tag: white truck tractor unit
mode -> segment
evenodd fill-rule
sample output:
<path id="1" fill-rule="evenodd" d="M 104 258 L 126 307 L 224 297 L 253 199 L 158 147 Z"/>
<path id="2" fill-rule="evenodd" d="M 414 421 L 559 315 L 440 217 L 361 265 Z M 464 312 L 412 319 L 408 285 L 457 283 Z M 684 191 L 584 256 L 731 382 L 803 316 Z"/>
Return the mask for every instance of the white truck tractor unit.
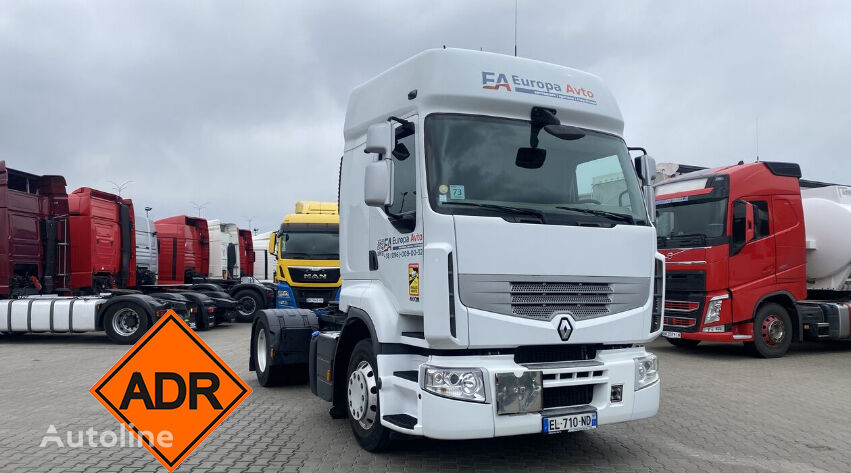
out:
<path id="1" fill-rule="evenodd" d="M 209 272 L 208 276 L 215 279 L 236 280 L 240 280 L 239 243 L 238 228 L 236 224 L 230 223 L 222 223 L 218 220 L 208 220 L 209 242 Z"/>
<path id="2" fill-rule="evenodd" d="M 277 263 L 276 257 L 268 252 L 268 246 L 270 235 L 275 232 L 270 231 L 257 234 L 253 236 L 253 244 L 255 257 L 254 262 L 254 277 L 261 281 L 268 281 L 273 282 Z"/>
<path id="3" fill-rule="evenodd" d="M 154 222 L 137 214 L 135 218 L 136 264 L 137 268 L 136 275 L 138 285 L 151 285 L 156 284 L 158 271 L 158 244 Z"/>
<path id="4" fill-rule="evenodd" d="M 623 122 L 614 98 L 598 77 L 573 69 L 522 58 L 462 50 L 425 50 L 352 91 L 345 119 L 345 147 L 340 176 L 340 247 L 342 283 L 340 302 L 323 310 L 265 310 L 255 316 L 250 348 L 250 366 L 264 387 L 302 376 L 306 364 L 312 393 L 332 403 L 331 417 L 347 418 L 360 446 L 373 452 L 387 446 L 392 432 L 442 439 L 463 439 L 582 430 L 653 416 L 659 408 L 660 387 L 657 360 L 644 346 L 659 335 L 662 325 L 664 267 L 651 221 L 653 161 L 645 153 L 633 160 L 622 137 Z M 598 182 L 607 182 L 603 193 L 594 191 Z"/>

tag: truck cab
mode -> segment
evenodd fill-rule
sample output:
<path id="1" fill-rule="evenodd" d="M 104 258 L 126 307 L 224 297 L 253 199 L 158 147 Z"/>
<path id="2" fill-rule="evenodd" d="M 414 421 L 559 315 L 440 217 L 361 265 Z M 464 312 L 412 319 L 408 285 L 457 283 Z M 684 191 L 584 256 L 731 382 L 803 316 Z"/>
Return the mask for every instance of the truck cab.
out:
<path id="1" fill-rule="evenodd" d="M 339 300 L 339 289 L 341 284 L 339 256 L 339 221 L 338 204 L 329 202 L 298 201 L 295 207 L 295 213 L 286 215 L 277 232 L 270 234 L 267 251 L 277 259 L 275 275 L 277 308 L 319 308 L 327 306 L 329 302 Z"/>
<path id="2" fill-rule="evenodd" d="M 675 346 L 693 346 L 701 341 L 744 342 L 752 349 L 755 343 L 771 351 L 800 333 L 796 323 L 785 327 L 785 333 L 777 332 L 779 325 L 777 319 L 756 320 L 760 308 L 768 304 L 778 305 L 786 310 L 790 322 L 796 321 L 795 301 L 807 298 L 805 232 L 802 201 L 799 183 L 800 169 L 796 164 L 759 162 L 724 167 L 685 174 L 659 183 L 656 188 L 658 248 L 665 258 L 667 268 L 664 336 Z"/>
<path id="3" fill-rule="evenodd" d="M 577 70 L 528 59 L 474 51 L 442 49 L 425 51 L 397 65 L 351 91 L 346 114 L 340 184 L 340 261 L 342 284 L 339 306 L 330 314 L 278 311 L 255 318 L 251 365 L 263 385 L 275 384 L 295 374 L 294 364 L 307 362 L 312 393 L 332 403 L 331 416 L 347 419 L 361 447 L 372 452 L 385 448 L 392 432 L 443 439 L 464 439 L 574 431 L 653 416 L 659 407 L 660 384 L 655 356 L 644 349 L 661 332 L 664 267 L 656 246 L 650 186 L 657 170 L 646 154 L 633 160 L 623 139 L 623 120 L 613 96 L 598 77 Z M 310 340 L 310 352 L 298 357 L 297 341 Z"/>

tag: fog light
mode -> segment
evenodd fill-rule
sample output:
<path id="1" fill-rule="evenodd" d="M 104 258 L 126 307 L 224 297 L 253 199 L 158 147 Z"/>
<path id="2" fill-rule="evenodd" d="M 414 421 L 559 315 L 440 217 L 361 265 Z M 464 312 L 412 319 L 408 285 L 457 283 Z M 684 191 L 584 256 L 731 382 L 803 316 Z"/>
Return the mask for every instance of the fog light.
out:
<path id="1" fill-rule="evenodd" d="M 725 330 L 725 326 L 723 325 L 718 325 L 720 326 L 705 327 L 701 330 L 704 332 L 709 333 L 717 333 L 724 332 Z"/>
<path id="2" fill-rule="evenodd" d="M 423 381 L 421 387 L 426 391 L 441 396 L 456 399 L 475 402 L 485 402 L 485 396 L 484 375 L 482 370 L 478 368 L 445 368 L 426 365 L 422 365 L 420 369 L 420 377 Z"/>
<path id="3" fill-rule="evenodd" d="M 648 353 L 647 355 L 634 358 L 635 368 L 635 385 L 634 389 L 637 391 L 653 384 L 659 380 L 658 369 L 658 358 L 653 353 Z"/>
<path id="4" fill-rule="evenodd" d="M 623 401 L 623 385 L 613 385 L 611 388 L 611 396 L 610 398 L 612 403 L 619 403 Z"/>
<path id="5" fill-rule="evenodd" d="M 497 410 L 497 414 L 510 414 L 534 412 L 542 411 L 542 371 L 524 371 L 518 377 L 512 372 L 495 374 Z"/>

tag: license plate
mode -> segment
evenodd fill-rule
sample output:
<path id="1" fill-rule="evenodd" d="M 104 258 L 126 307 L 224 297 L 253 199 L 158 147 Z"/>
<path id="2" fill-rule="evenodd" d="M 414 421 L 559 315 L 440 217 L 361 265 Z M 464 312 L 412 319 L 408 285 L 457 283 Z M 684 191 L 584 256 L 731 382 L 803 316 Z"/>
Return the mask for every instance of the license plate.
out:
<path id="1" fill-rule="evenodd" d="M 661 335 L 664 337 L 669 338 L 681 338 L 681 332 L 669 331 L 662 331 Z"/>
<path id="2" fill-rule="evenodd" d="M 324 303 L 324 298 L 309 297 L 305 299 L 307 303 Z"/>
<path id="3" fill-rule="evenodd" d="M 597 427 L 597 412 L 582 413 L 570 415 L 551 417 L 544 417 L 542 420 L 542 429 L 543 433 L 550 434 L 565 432 L 570 432 L 594 429 Z"/>

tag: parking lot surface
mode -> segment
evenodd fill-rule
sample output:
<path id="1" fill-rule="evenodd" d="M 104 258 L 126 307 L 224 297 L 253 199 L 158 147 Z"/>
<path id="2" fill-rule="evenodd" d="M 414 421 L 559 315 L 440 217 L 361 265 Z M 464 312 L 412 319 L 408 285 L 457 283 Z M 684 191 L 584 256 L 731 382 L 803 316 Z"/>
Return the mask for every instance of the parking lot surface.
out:
<path id="1" fill-rule="evenodd" d="M 669 471 L 728 472 L 732 471 L 817 472 L 851 471 L 851 402 L 851 343 L 824 343 L 795 346 L 784 359 L 764 360 L 747 357 L 740 346 L 706 344 L 692 350 L 675 349 L 660 339 L 649 348 L 659 355 L 662 379 L 662 405 L 658 416 L 648 420 L 610 426 L 576 434 L 542 435 L 455 442 L 418 439 L 401 441 L 390 453 L 371 454 L 358 448 L 345 421 L 330 419 L 327 403 L 312 396 L 307 385 L 262 389 L 247 367 L 249 325 L 231 325 L 202 333 L 204 340 L 255 390 L 245 402 L 189 456 L 177 471 L 320 471 L 349 472 L 482 471 Z M 128 347 L 112 345 L 103 334 L 83 335 L 48 335 L 0 336 L 0 471 L 165 471 L 149 452 L 139 447 L 38 446 L 52 424 L 64 441 L 69 430 L 74 438 L 87 429 L 120 431 L 118 423 L 87 390 L 124 354 Z"/>

